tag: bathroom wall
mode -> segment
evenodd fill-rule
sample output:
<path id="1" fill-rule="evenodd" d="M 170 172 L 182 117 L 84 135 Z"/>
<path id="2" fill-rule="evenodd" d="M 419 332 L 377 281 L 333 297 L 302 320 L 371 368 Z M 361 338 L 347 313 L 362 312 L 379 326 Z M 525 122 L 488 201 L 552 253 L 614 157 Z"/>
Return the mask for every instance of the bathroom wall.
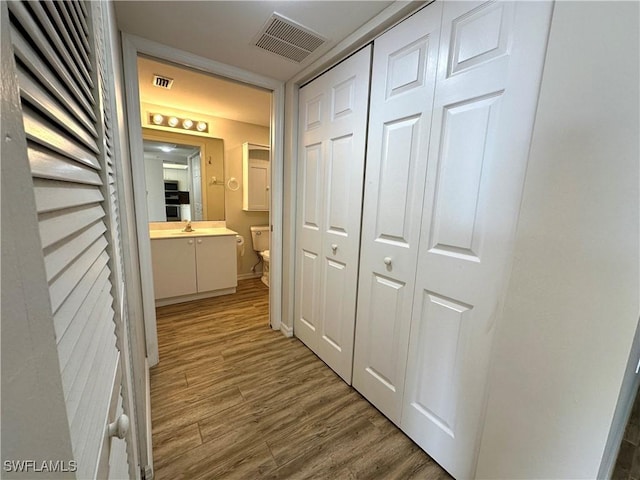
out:
<path id="1" fill-rule="evenodd" d="M 236 191 L 232 191 L 225 187 L 225 217 L 228 228 L 236 231 L 245 238 L 245 256 L 238 256 L 238 276 L 251 276 L 251 267 L 258 262 L 258 257 L 251 248 L 251 242 L 250 225 L 269 225 L 269 212 L 246 212 L 242 210 L 242 145 L 246 142 L 261 144 L 270 144 L 270 131 L 268 127 L 230 120 L 152 104 L 141 102 L 141 115 L 143 127 L 152 129 L 176 132 L 173 128 L 159 127 L 149 124 L 147 112 L 152 111 L 158 111 L 171 115 L 186 117 L 192 117 L 209 123 L 209 134 L 204 134 L 193 132 L 192 136 L 221 138 L 224 142 L 225 182 L 232 177 L 236 179 L 241 187 Z M 261 264 L 256 271 L 261 272 Z"/>

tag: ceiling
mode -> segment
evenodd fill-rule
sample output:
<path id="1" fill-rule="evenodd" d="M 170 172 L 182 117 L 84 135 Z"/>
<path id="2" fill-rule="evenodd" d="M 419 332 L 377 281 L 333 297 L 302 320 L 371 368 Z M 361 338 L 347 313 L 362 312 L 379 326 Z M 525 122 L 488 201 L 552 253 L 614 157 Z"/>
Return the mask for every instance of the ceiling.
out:
<path id="1" fill-rule="evenodd" d="M 283 81 L 288 80 L 321 56 L 346 37 L 394 2 L 386 0 L 342 1 L 169 1 L 137 1 L 119 0 L 114 2 L 118 27 L 123 31 L 210 59 Z M 253 45 L 254 40 L 274 11 L 325 37 L 328 40 L 299 64 Z"/>
<path id="2" fill-rule="evenodd" d="M 144 158 L 153 159 L 157 159 L 174 163 L 179 163 L 186 164 L 188 157 L 199 151 L 200 148 L 186 145 L 182 145 L 166 142 L 161 142 L 146 140 L 144 140 Z"/>
<path id="3" fill-rule="evenodd" d="M 265 90 L 184 68 L 150 59 L 139 57 L 138 62 L 138 68 L 140 101 L 191 112 L 265 126 L 269 127 L 271 116 L 271 93 Z M 152 82 L 154 73 L 174 80 L 172 87 L 168 90 L 154 86 Z"/>

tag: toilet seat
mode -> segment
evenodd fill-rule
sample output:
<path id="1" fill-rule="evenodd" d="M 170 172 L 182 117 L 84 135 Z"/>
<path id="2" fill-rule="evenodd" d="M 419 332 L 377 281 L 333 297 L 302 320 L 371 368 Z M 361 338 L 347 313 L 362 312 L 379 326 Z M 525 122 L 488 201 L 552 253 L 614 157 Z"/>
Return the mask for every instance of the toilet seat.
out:
<path id="1" fill-rule="evenodd" d="M 262 255 L 263 260 L 268 261 L 270 260 L 270 251 L 268 250 L 264 250 L 266 251 L 261 252 L 261 257 Z"/>

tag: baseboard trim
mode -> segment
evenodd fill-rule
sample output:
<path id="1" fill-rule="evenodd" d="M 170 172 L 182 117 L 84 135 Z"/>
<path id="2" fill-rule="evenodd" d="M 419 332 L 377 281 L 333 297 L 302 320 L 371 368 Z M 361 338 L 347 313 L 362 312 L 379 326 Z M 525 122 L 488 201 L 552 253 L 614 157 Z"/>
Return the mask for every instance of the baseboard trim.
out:
<path id="1" fill-rule="evenodd" d="M 237 277 L 238 281 L 248 279 L 259 278 L 262 276 L 262 272 L 250 273 L 252 272 L 248 273 L 238 274 Z"/>
<path id="2" fill-rule="evenodd" d="M 280 329 L 283 334 L 287 337 L 293 337 L 293 328 L 292 328 L 287 325 L 283 323 L 281 323 Z"/>
<path id="3" fill-rule="evenodd" d="M 225 295 L 232 294 L 236 292 L 236 287 L 225 289 L 196 294 L 186 295 L 177 297 L 173 297 L 164 299 L 157 299 L 155 302 L 156 307 L 164 306 L 187 302 L 195 300 L 203 299 Z"/>

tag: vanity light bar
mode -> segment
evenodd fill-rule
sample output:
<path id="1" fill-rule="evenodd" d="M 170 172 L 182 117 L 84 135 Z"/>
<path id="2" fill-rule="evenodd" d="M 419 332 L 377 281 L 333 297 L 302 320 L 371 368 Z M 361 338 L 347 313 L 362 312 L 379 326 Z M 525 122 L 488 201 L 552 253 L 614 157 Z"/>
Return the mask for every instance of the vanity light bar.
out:
<path id="1" fill-rule="evenodd" d="M 164 115 L 159 113 L 149 113 L 149 123 L 153 125 L 173 128 L 185 130 L 196 131 L 202 133 L 208 133 L 209 127 L 207 122 L 192 120 L 188 118 L 180 118 L 180 117 Z"/>

